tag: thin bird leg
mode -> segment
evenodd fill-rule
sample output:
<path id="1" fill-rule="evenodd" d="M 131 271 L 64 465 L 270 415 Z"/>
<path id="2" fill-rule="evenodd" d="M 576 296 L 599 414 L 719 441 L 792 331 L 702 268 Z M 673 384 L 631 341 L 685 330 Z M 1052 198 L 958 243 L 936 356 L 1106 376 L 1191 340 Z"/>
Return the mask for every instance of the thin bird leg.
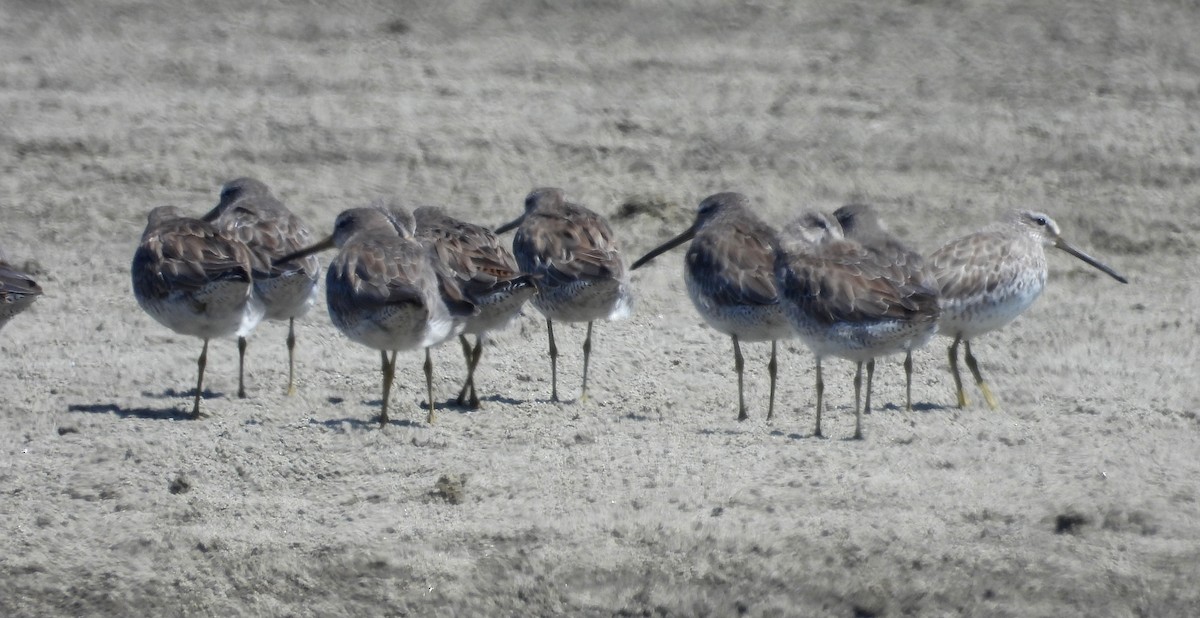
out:
<path id="1" fill-rule="evenodd" d="M 432 378 L 432 371 L 433 367 L 431 358 L 430 347 L 425 347 L 425 361 L 423 366 L 427 384 L 427 396 L 429 409 L 427 419 L 427 423 L 432 424 L 435 422 L 435 406 L 433 397 Z"/>
<path id="2" fill-rule="evenodd" d="M 965 342 L 965 357 L 967 365 L 974 377 L 974 378 L 982 392 L 986 402 L 990 409 L 994 410 L 998 407 L 998 403 L 982 376 L 975 358 L 971 352 L 969 341 Z"/>
<path id="3" fill-rule="evenodd" d="M 552 380 L 552 390 L 551 401 L 558 402 L 557 387 L 557 373 L 556 360 L 558 355 L 558 351 L 555 343 L 551 319 L 547 318 L 547 325 L 549 341 L 549 355 L 551 360 Z"/>
<path id="4" fill-rule="evenodd" d="M 482 356 L 483 348 L 483 335 L 477 335 L 476 343 L 472 355 L 470 362 L 470 393 L 469 404 L 472 409 L 477 409 L 481 407 L 481 403 L 477 395 L 474 380 L 474 374 Z"/>
<path id="5" fill-rule="evenodd" d="M 906 375 L 906 411 L 913 411 L 911 393 L 911 386 L 913 370 L 912 355 L 911 350 L 906 352 L 906 356 L 904 362 L 904 367 Z"/>
<path id="6" fill-rule="evenodd" d="M 854 439 L 861 439 L 861 417 L 862 409 L 860 405 L 861 401 L 862 374 L 863 368 L 863 364 L 861 361 L 856 363 L 856 372 L 854 380 L 855 394 L 855 432 Z"/>
<path id="7" fill-rule="evenodd" d="M 737 336 L 731 335 L 734 350 L 735 370 L 737 376 L 739 408 L 738 422 L 748 420 L 748 416 L 744 402 L 743 385 L 743 379 L 744 361 Z"/>
<path id="8" fill-rule="evenodd" d="M 588 400 L 587 387 L 587 382 L 589 362 L 592 345 L 592 336 L 593 322 L 589 321 L 587 325 L 587 331 L 583 346 L 583 360 L 582 389 L 580 399 L 581 402 L 585 402 Z"/>
<path id="9" fill-rule="evenodd" d="M 873 379 L 873 375 L 875 367 L 875 359 L 869 359 L 866 364 L 867 374 L 866 387 L 866 391 L 864 403 L 864 415 L 869 415 L 871 412 L 871 399 Z"/>
<path id="10" fill-rule="evenodd" d="M 459 338 L 468 372 L 462 387 L 456 399 L 456 403 L 461 406 L 465 404 L 467 396 L 472 379 L 473 370 L 471 362 L 471 347 L 469 342 L 465 335 L 460 334 Z"/>
<path id="11" fill-rule="evenodd" d="M 955 384 L 956 391 L 959 409 L 965 408 L 969 403 L 964 390 L 958 366 L 958 347 L 961 340 L 961 336 L 956 336 L 955 340 L 949 348 L 949 359 L 950 367 Z"/>
<path id="12" fill-rule="evenodd" d="M 773 417 L 773 413 L 776 389 L 777 363 L 776 355 L 777 345 L 776 341 L 772 339 L 771 346 L 771 357 L 768 366 L 768 372 L 770 380 L 769 400 L 769 404 L 767 416 L 767 421 L 770 422 Z"/>
<path id="13" fill-rule="evenodd" d="M 248 343 L 246 338 L 239 336 L 238 340 L 239 362 L 239 372 L 238 395 L 239 398 L 246 398 L 246 392 L 244 386 L 244 359 L 246 350 Z"/>
<path id="14" fill-rule="evenodd" d="M 197 419 L 201 417 L 200 408 L 200 402 L 202 390 L 203 376 L 206 365 L 207 357 L 207 349 L 209 340 L 207 338 L 203 340 L 202 351 L 197 363 L 198 367 L 198 373 L 197 384 L 192 413 L 192 418 Z"/>
<path id="15" fill-rule="evenodd" d="M 296 341 L 294 330 L 294 318 L 289 318 L 289 329 L 286 341 L 289 358 L 289 362 L 287 396 L 295 396 L 294 377 L 294 352 Z"/>
<path id="16" fill-rule="evenodd" d="M 816 359 L 815 373 L 816 407 L 816 422 L 814 432 L 814 437 L 819 438 L 823 437 L 821 426 L 821 420 L 824 402 L 823 396 L 824 392 L 824 386 L 822 372 L 821 360 L 819 356 Z"/>
<path id="17" fill-rule="evenodd" d="M 394 381 L 394 374 L 396 358 L 396 352 L 394 351 L 390 359 L 386 351 L 381 350 L 382 392 L 382 409 L 380 419 L 380 424 L 381 428 L 385 427 L 388 423 L 388 407 L 391 387 Z"/>

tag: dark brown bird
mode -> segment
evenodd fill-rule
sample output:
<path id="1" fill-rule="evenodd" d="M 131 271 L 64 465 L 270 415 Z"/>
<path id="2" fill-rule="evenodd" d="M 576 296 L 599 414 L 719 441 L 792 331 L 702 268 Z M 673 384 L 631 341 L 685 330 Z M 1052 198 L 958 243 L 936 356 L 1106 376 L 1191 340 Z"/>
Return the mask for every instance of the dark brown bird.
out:
<path id="1" fill-rule="evenodd" d="M 817 421 L 814 436 L 822 436 L 820 423 L 823 410 L 823 385 L 821 360 L 828 355 L 856 361 L 855 392 L 855 439 L 862 439 L 861 417 L 864 411 L 869 412 L 874 358 L 908 349 L 914 340 L 927 339 L 936 331 L 939 311 L 937 291 L 922 285 L 920 272 L 888 261 L 856 241 L 846 239 L 836 219 L 823 213 L 811 212 L 803 215 L 785 228 L 781 235 L 775 270 L 785 311 L 795 331 L 816 356 Z M 866 400 L 861 400 L 863 364 L 867 366 Z"/>
<path id="2" fill-rule="evenodd" d="M 316 255 L 275 265 L 273 260 L 312 244 L 314 240 L 309 228 L 273 195 L 265 184 L 255 179 L 243 177 L 226 183 L 222 189 L 218 205 L 201 219 L 217 227 L 221 233 L 246 245 L 255 256 L 254 291 L 264 305 L 267 320 L 287 320 L 289 325 L 286 341 L 289 361 L 286 393 L 290 396 L 295 393 L 294 379 L 295 319 L 306 314 L 315 303 L 320 266 Z M 244 378 L 244 360 L 248 339 L 241 335 L 238 339 L 239 355 L 239 397 L 245 397 Z"/>
<path id="3" fill-rule="evenodd" d="M 513 242 L 513 252 L 521 271 L 532 276 L 538 293 L 530 301 L 546 317 L 552 372 L 552 400 L 557 401 L 557 352 L 553 331 L 553 321 L 587 322 L 587 333 L 583 346 L 583 367 L 581 400 L 587 400 L 587 380 L 593 322 L 598 319 L 615 320 L 628 316 L 632 309 L 632 298 L 628 274 L 612 230 L 603 217 L 582 206 L 567 202 L 560 188 L 537 188 L 525 198 L 524 213 L 515 220 L 496 229 L 497 235 L 518 227 Z"/>
<path id="4" fill-rule="evenodd" d="M 632 269 L 637 269 L 661 254 L 691 239 L 685 258 L 684 276 L 689 294 L 697 310 L 709 325 L 732 338 L 738 386 L 739 420 L 748 419 L 744 398 L 743 377 L 744 362 L 739 341 L 771 341 L 771 358 L 768 365 L 770 392 L 767 419 L 772 420 L 776 386 L 777 365 L 776 356 L 777 340 L 792 336 L 791 328 L 780 304 L 774 272 L 777 239 L 775 230 L 755 215 L 746 196 L 738 193 L 720 193 L 705 198 L 699 205 L 695 221 L 691 227 L 634 262 Z"/>
<path id="5" fill-rule="evenodd" d="M 880 261 L 892 264 L 900 268 L 917 274 L 920 285 L 931 290 L 939 290 L 938 284 L 931 267 L 918 252 L 912 250 L 887 230 L 874 208 L 866 204 L 849 204 L 836 209 L 833 214 L 842 228 L 845 238 L 858 242 L 869 251 L 875 254 Z M 905 349 L 904 369 L 906 376 L 906 410 L 912 411 L 911 383 L 913 371 L 912 354 L 913 350 L 923 346 L 929 341 L 930 337 L 918 334 Z"/>
<path id="6" fill-rule="evenodd" d="M 415 239 L 412 215 L 386 202 L 376 201 L 370 207 L 345 210 L 337 216 L 332 235 L 317 244 L 279 259 L 286 262 L 336 246 L 340 251 L 329 267 L 326 278 L 327 307 L 333 324 L 352 341 L 380 351 L 383 379 L 380 427 L 387 426 L 390 390 L 394 381 L 396 357 L 399 350 L 424 349 L 428 404 L 427 423 L 435 421 L 435 403 L 432 386 L 432 361 L 429 348 L 461 332 L 464 318 L 475 313 L 475 307 L 463 297 L 452 277 L 440 278 L 430 248 Z"/>
<path id="7" fill-rule="evenodd" d="M 264 314 L 265 308 L 253 291 L 253 254 L 244 244 L 224 236 L 210 223 L 182 216 L 176 207 L 162 206 L 152 210 L 131 266 L 133 290 L 140 307 L 158 321 L 176 332 L 201 338 L 204 342 L 198 362 L 198 375 L 192 417 L 200 417 L 200 400 L 209 339 L 233 334 L 242 337 L 252 331 Z"/>
<path id="8" fill-rule="evenodd" d="M 512 254 L 491 230 L 450 217 L 440 208 L 427 206 L 415 209 L 416 235 L 430 243 L 436 260 L 449 268 L 464 297 L 478 308 L 478 314 L 464 318 L 464 328 L 459 338 L 467 366 L 467 376 L 456 400 L 458 404 L 478 408 L 481 404 L 476 392 L 474 375 L 482 354 L 486 333 L 505 327 L 518 313 L 523 305 L 536 291 L 532 279 L 520 271 Z M 473 350 L 466 337 L 473 333 L 476 338 Z"/>

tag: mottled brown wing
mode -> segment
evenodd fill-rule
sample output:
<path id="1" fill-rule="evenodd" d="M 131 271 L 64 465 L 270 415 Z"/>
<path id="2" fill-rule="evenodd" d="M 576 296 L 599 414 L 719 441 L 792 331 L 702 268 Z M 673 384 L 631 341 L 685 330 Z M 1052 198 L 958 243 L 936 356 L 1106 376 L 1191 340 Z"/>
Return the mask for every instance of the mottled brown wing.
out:
<path id="1" fill-rule="evenodd" d="M 870 243 L 861 243 L 870 251 L 876 255 L 878 260 L 892 265 L 901 271 L 915 277 L 919 284 L 931 290 L 941 290 L 933 271 L 932 265 L 921 255 L 894 237 L 889 235 L 881 237 Z"/>
<path id="2" fill-rule="evenodd" d="M 951 241 L 933 253 L 929 259 L 930 267 L 944 297 L 951 298 L 964 298 L 993 291 L 1016 277 L 1021 261 L 1006 259 L 1014 249 L 1012 243 L 1001 242 L 1002 238 L 985 230 Z"/>
<path id="3" fill-rule="evenodd" d="M 621 278 L 625 275 L 625 266 L 617 248 L 611 229 L 602 218 L 589 210 L 576 206 L 565 215 L 530 213 L 514 235 L 513 250 L 521 270 L 540 278 L 543 284 L 549 286 L 564 285 L 575 281 Z"/>
<path id="4" fill-rule="evenodd" d="M 802 306 L 809 315 L 828 323 L 847 321 L 856 322 L 890 319 L 907 319 L 919 313 L 936 313 L 938 305 L 937 291 L 920 284 L 920 272 L 881 261 L 859 244 L 851 242 L 835 241 L 821 246 L 814 254 L 797 254 L 786 258 L 789 272 L 785 282 L 785 292 L 790 300 Z"/>
<path id="5" fill-rule="evenodd" d="M 694 279 L 705 288 L 706 294 L 717 302 L 727 306 L 770 305 L 779 303 L 776 281 L 773 270 L 776 248 L 773 229 L 745 219 L 711 229 L 702 230 L 690 243 L 685 259 Z"/>
<path id="6" fill-rule="evenodd" d="M 214 281 L 229 279 L 249 281 L 251 277 L 251 253 L 241 243 L 224 238 L 212 225 L 193 219 L 177 219 L 168 222 L 146 238 L 135 254 L 133 267 L 136 274 L 141 272 L 154 294 L 164 298 L 172 290 L 187 292 L 198 291 Z"/>
<path id="7" fill-rule="evenodd" d="M 515 259 L 493 232 L 485 228 L 449 217 L 432 208 L 418 208 L 414 213 L 418 235 L 431 241 L 436 262 L 447 266 L 469 296 L 487 292 L 502 284 L 509 282 L 522 276 Z"/>
<path id="8" fill-rule="evenodd" d="M 423 248 L 419 244 L 403 242 L 391 235 L 361 235 L 341 250 L 330 266 L 327 287 L 329 302 L 335 304 L 342 303 L 348 308 L 360 311 L 373 311 L 390 305 L 421 304 L 425 302 L 420 287 L 420 283 L 433 276 L 426 260 Z"/>
<path id="9" fill-rule="evenodd" d="M 273 260 L 308 246 L 314 241 L 311 231 L 281 203 L 269 195 L 250 195 L 228 204 L 220 205 L 205 216 L 205 220 L 214 220 L 214 224 L 223 235 L 243 243 L 253 252 L 255 270 L 274 276 L 302 269 L 312 278 L 319 273 L 319 261 L 315 255 L 305 259 L 273 264 Z"/>

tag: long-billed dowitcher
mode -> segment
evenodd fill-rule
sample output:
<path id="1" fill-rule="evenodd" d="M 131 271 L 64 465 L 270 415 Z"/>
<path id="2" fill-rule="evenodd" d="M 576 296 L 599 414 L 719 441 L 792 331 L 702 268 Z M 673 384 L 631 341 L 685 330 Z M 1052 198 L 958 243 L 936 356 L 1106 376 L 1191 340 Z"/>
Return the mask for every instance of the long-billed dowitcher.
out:
<path id="1" fill-rule="evenodd" d="M 867 204 L 857 203 L 839 207 L 833 214 L 841 227 L 845 238 L 856 241 L 875 254 L 879 260 L 896 265 L 919 275 L 919 283 L 928 290 L 939 290 L 938 285 L 931 266 L 926 262 L 921 254 L 909 248 L 886 228 L 874 208 Z M 933 332 L 920 330 L 916 332 L 905 348 L 904 368 L 906 377 L 905 389 L 906 397 L 905 410 L 912 411 L 911 387 L 913 370 L 912 351 L 923 346 L 933 337 Z"/>
<path id="2" fill-rule="evenodd" d="M 332 235 L 313 246 L 280 258 L 281 263 L 336 246 L 341 250 L 329 266 L 326 281 L 327 306 L 332 323 L 352 341 L 380 351 L 383 385 L 380 427 L 387 425 L 390 388 L 394 380 L 396 357 L 399 350 L 424 348 L 428 404 L 427 422 L 434 423 L 435 411 L 432 384 L 432 362 L 429 348 L 457 334 L 463 327 L 461 318 L 474 314 L 475 306 L 458 295 L 451 277 L 440 282 L 430 249 L 414 238 L 414 222 L 408 213 L 388 203 L 376 201 L 370 207 L 345 210 L 337 216 Z"/>
<path id="3" fill-rule="evenodd" d="M 583 345 L 583 366 L 581 400 L 587 400 L 587 380 L 593 322 L 598 319 L 616 320 L 627 316 L 633 308 L 628 273 L 609 225 L 601 216 L 582 206 L 565 201 L 562 190 L 557 188 L 537 188 L 526 196 L 523 215 L 495 230 L 499 234 L 518 227 L 513 242 L 513 252 L 522 271 L 533 277 L 537 292 L 530 302 L 546 317 L 552 372 L 552 400 L 557 401 L 557 354 L 552 321 L 587 322 L 587 332 Z"/>
<path id="4" fill-rule="evenodd" d="M 978 231 L 951 241 L 933 253 L 929 260 L 941 289 L 943 311 L 939 333 L 954 339 L 948 351 L 950 367 L 955 383 L 958 407 L 963 408 L 968 404 L 958 367 L 957 352 L 960 341 L 964 344 L 966 363 L 990 408 L 995 409 L 999 404 L 984 380 L 970 346 L 971 340 L 1004 326 L 1026 311 L 1043 291 L 1047 278 L 1046 246 L 1053 246 L 1074 256 L 1123 283 L 1128 279 L 1065 241 L 1056 222 L 1044 213 L 1032 211 L 1019 211 Z"/>
<path id="5" fill-rule="evenodd" d="M 749 418 L 744 401 L 743 376 L 744 362 L 739 341 L 771 341 L 771 356 L 768 366 L 770 381 L 770 395 L 767 419 L 772 420 L 776 386 L 777 364 L 776 356 L 777 340 L 791 336 L 791 328 L 780 304 L 774 273 L 774 264 L 777 241 L 775 231 L 752 212 L 748 198 L 743 194 L 728 192 L 709 196 L 700 203 L 694 223 L 691 227 L 634 262 L 631 269 L 636 269 L 663 253 L 687 241 L 692 241 L 685 255 L 684 276 L 689 294 L 696 309 L 710 326 L 732 338 L 738 387 L 739 421 Z"/>
<path id="6" fill-rule="evenodd" d="M 467 367 L 467 377 L 457 397 L 457 404 L 479 409 L 480 402 L 475 389 L 474 374 L 480 359 L 487 332 L 502 328 L 510 322 L 524 304 L 536 291 L 530 276 L 521 273 L 512 254 L 491 230 L 448 216 L 442 208 L 425 206 L 413 211 L 417 236 L 432 242 L 436 260 L 450 268 L 465 297 L 479 308 L 478 314 L 465 318 L 463 331 L 459 336 Z M 466 337 L 473 333 L 476 338 L 473 350 Z"/>
<path id="7" fill-rule="evenodd" d="M 869 412 L 874 358 L 906 350 L 913 338 L 930 337 L 937 327 L 938 303 L 936 291 L 921 285 L 919 272 L 884 260 L 857 242 L 845 239 L 836 218 L 812 211 L 803 215 L 785 228 L 780 235 L 780 247 L 775 264 L 775 271 L 785 312 L 798 335 L 816 356 L 817 413 L 814 435 L 820 437 L 824 388 L 821 363 L 825 356 L 836 356 L 856 362 L 855 389 L 855 439 L 862 439 L 861 417 L 864 411 Z M 863 363 L 867 365 L 866 399 L 861 399 Z"/>
<path id="8" fill-rule="evenodd" d="M 273 195 L 265 184 L 253 178 L 243 177 L 226 183 L 222 189 L 218 205 L 201 219 L 213 224 L 225 235 L 243 243 L 255 254 L 254 290 L 266 308 L 265 318 L 269 320 L 288 320 L 289 326 L 286 342 L 289 358 L 287 395 L 295 394 L 294 379 L 295 319 L 306 314 L 315 303 L 320 266 L 316 255 L 284 263 L 272 264 L 272 260 L 310 245 L 314 239 L 308 227 Z M 247 344 L 246 336 L 239 336 L 239 397 L 245 397 L 244 378 L 244 360 Z"/>
<path id="9" fill-rule="evenodd" d="M 24 311 L 43 293 L 41 287 L 33 280 L 31 276 L 6 261 L 2 251 L 0 253 L 0 329 L 16 315 Z"/>
<path id="10" fill-rule="evenodd" d="M 161 206 L 151 211 L 131 268 L 134 293 L 141 308 L 162 324 L 181 334 L 202 338 L 204 343 L 198 362 L 198 375 L 192 417 L 200 417 L 200 401 L 209 340 L 215 337 L 233 335 L 246 336 L 263 317 L 265 309 L 253 291 L 252 272 L 253 255 L 243 243 L 225 237 L 212 225 L 200 220 L 182 216 L 174 206 Z"/>

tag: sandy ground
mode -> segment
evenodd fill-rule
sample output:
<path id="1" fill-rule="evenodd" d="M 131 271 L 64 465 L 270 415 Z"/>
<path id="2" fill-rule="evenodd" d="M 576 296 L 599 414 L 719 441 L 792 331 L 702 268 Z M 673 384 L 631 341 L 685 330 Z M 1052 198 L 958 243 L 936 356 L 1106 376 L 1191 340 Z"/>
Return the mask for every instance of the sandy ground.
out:
<path id="1" fill-rule="evenodd" d="M 348 4 L 334 8 L 214 4 L 8 2 L 0 3 L 0 245 L 34 271 L 47 294 L 3 331 L 0 373 L 0 615 L 319 615 L 1184 616 L 1200 612 L 1200 438 L 1195 387 L 1200 219 L 1200 12 L 1184 3 L 822 2 L 674 5 L 637 1 Z M 704 195 L 725 189 L 749 193 L 764 218 L 780 224 L 801 208 L 830 209 L 854 199 L 876 203 L 898 233 L 926 252 L 1017 207 L 1039 207 L 1057 218 L 1067 237 L 1130 277 L 1127 287 L 1055 252 L 1047 292 L 1022 319 L 975 345 L 1003 407 L 956 409 L 941 338 L 918 355 L 917 412 L 903 412 L 903 375 L 897 360 L 882 362 L 864 441 L 852 441 L 852 365 L 828 363 L 828 439 L 813 439 L 812 357 L 795 341 L 783 344 L 778 415 L 765 423 L 767 345 L 746 345 L 751 420 L 738 424 L 731 346 L 694 313 L 681 280 L 681 250 L 636 273 L 637 310 L 630 320 L 597 325 L 590 402 L 551 404 L 544 324 L 532 310 L 488 345 L 478 378 L 486 408 L 472 413 L 450 404 L 464 372 L 456 344 L 435 350 L 438 424 L 423 425 L 421 355 L 403 354 L 393 425 L 377 430 L 378 355 L 339 336 L 320 306 L 300 325 L 299 395 L 284 397 L 286 326 L 263 323 L 250 343 L 250 399 L 237 400 L 235 343 L 219 341 L 211 349 L 203 421 L 186 421 L 200 341 L 170 333 L 137 309 L 128 266 L 150 207 L 171 202 L 199 215 L 215 203 L 220 183 L 243 174 L 259 177 L 313 226 L 327 232 L 337 212 L 389 193 L 492 226 L 514 217 L 531 186 L 561 185 L 572 198 L 611 216 L 630 260 L 684 228 Z M 583 328 L 558 328 L 563 392 L 578 392 Z"/>

